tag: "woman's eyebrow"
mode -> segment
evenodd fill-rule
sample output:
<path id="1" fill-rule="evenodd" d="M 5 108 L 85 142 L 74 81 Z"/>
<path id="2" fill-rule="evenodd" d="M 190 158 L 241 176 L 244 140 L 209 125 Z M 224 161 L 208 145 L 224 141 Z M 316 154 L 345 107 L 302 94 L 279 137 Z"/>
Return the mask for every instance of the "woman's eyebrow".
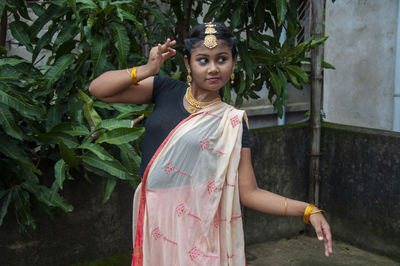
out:
<path id="1" fill-rule="evenodd" d="M 199 57 L 209 57 L 209 54 L 204 54 L 200 53 L 195 56 Z M 221 52 L 215 55 L 218 55 L 216 56 L 225 55 L 229 55 L 229 53 L 227 52 Z"/>

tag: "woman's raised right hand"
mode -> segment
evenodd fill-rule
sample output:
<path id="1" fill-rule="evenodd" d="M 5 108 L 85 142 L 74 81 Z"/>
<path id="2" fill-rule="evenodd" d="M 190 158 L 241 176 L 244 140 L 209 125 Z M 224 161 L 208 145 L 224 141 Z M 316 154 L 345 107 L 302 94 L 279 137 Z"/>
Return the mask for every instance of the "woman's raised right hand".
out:
<path id="1" fill-rule="evenodd" d="M 163 44 L 159 44 L 151 49 L 149 55 L 147 66 L 153 73 L 153 75 L 156 75 L 159 71 L 165 61 L 166 60 L 176 54 L 176 50 L 172 48 L 171 47 L 176 44 L 176 40 L 172 40 L 172 41 L 168 38 L 166 42 Z"/>

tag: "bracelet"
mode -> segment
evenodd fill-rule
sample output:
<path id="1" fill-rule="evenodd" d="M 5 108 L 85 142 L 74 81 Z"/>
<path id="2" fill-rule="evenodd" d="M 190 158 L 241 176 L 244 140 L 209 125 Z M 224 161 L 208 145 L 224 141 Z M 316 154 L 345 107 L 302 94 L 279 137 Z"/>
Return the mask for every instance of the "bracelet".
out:
<path id="1" fill-rule="evenodd" d="M 313 204 L 309 204 L 306 208 L 304 212 L 303 219 L 304 223 L 308 224 L 311 222 L 309 221 L 310 215 L 323 212 L 324 213 L 326 212 L 323 210 L 318 209 L 314 211 L 311 210 L 316 206 Z"/>
<path id="2" fill-rule="evenodd" d="M 287 216 L 287 198 L 285 198 L 284 209 L 284 216 Z"/>
<path id="3" fill-rule="evenodd" d="M 137 81 L 136 77 L 136 73 L 137 67 L 133 67 L 131 72 L 129 72 L 129 69 L 126 69 L 129 75 L 131 76 L 132 82 L 134 85 L 138 85 L 141 84 Z"/>

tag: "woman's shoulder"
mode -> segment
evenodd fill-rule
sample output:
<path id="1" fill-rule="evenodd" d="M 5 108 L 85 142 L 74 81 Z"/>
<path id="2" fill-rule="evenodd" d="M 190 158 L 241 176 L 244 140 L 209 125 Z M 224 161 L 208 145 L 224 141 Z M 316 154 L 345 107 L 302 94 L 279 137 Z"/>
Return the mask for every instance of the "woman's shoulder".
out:
<path id="1" fill-rule="evenodd" d="M 155 103 L 162 94 L 162 98 L 169 97 L 176 97 L 179 95 L 183 94 L 186 90 L 187 85 L 183 82 L 173 78 L 166 76 L 162 76 L 156 75 L 158 76 L 154 76 L 153 87 L 153 103 Z"/>
<path id="2" fill-rule="evenodd" d="M 155 76 L 154 77 L 154 88 L 165 87 L 181 87 L 186 86 L 184 82 L 168 76 L 163 76 L 157 75 Z"/>

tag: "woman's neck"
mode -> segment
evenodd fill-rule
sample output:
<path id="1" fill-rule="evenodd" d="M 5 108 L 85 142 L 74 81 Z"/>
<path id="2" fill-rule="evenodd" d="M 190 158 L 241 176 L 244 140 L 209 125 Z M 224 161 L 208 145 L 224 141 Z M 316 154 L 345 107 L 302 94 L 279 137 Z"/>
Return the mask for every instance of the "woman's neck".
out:
<path id="1" fill-rule="evenodd" d="M 202 89 L 197 88 L 192 83 L 191 92 L 192 95 L 197 101 L 202 102 L 208 102 L 220 97 L 219 93 L 219 89 L 218 91 L 209 91 Z"/>

